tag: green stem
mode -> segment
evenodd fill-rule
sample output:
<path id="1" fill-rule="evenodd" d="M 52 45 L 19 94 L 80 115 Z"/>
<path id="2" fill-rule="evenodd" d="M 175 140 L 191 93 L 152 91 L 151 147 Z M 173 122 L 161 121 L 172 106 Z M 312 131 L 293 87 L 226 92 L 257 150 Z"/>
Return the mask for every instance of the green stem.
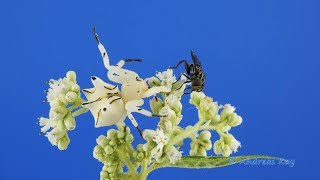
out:
<path id="1" fill-rule="evenodd" d="M 173 145 L 182 140 L 186 138 L 186 137 L 190 137 L 190 136 L 198 131 L 199 131 L 199 130 L 201 126 L 201 122 L 198 122 L 198 123 L 194 125 L 191 129 L 185 130 L 183 132 L 176 136 L 172 139 L 171 139 L 169 143 L 171 143 Z"/>
<path id="2" fill-rule="evenodd" d="M 75 117 L 78 116 L 89 111 L 89 109 L 83 107 L 74 112 L 71 114 Z"/>
<path id="3" fill-rule="evenodd" d="M 154 163 L 150 166 L 149 167 L 144 174 L 145 174 L 145 176 L 146 178 L 148 174 L 154 170 L 162 167 L 164 167 L 170 162 L 167 160 L 163 161 L 165 162 L 159 163 L 156 162 Z"/>
<path id="4" fill-rule="evenodd" d="M 119 156 L 118 156 L 123 163 L 128 167 L 128 171 L 129 175 L 131 173 L 136 173 L 136 169 L 134 165 L 130 160 L 130 157 L 126 154 L 123 152 L 123 148 L 119 147 L 120 148 L 116 149 L 116 153 L 117 152 Z"/>
<path id="5" fill-rule="evenodd" d="M 221 137 L 223 135 L 223 131 L 222 133 L 221 131 L 218 127 L 217 129 L 217 126 L 209 125 L 204 125 L 206 126 L 202 126 L 201 129 L 204 130 L 215 130 Z"/>
<path id="6" fill-rule="evenodd" d="M 146 179 L 148 175 L 147 171 L 148 169 L 147 170 L 148 166 L 148 159 L 144 159 L 143 161 L 142 159 L 141 166 L 140 178 L 142 179 Z"/>

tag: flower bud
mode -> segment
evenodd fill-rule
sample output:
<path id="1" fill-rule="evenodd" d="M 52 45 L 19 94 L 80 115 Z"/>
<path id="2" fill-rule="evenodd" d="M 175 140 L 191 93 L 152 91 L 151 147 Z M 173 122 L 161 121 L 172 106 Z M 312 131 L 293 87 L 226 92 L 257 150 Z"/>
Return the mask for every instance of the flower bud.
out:
<path id="1" fill-rule="evenodd" d="M 145 151 L 149 151 L 153 149 L 157 144 L 156 143 L 152 141 L 148 141 L 147 143 L 143 145 L 143 150 Z"/>
<path id="2" fill-rule="evenodd" d="M 199 140 L 203 141 L 208 140 L 210 140 L 211 136 L 211 133 L 209 131 L 205 130 L 206 131 L 202 131 L 199 136 Z"/>
<path id="3" fill-rule="evenodd" d="M 137 154 L 137 159 L 141 160 L 142 159 L 144 158 L 144 153 L 141 152 Z"/>
<path id="4" fill-rule="evenodd" d="M 71 131 L 72 130 L 74 130 L 76 126 L 76 122 L 75 119 L 71 113 L 70 113 L 65 117 L 64 122 L 64 123 L 67 129 Z"/>
<path id="5" fill-rule="evenodd" d="M 138 144 L 136 149 L 138 149 L 136 150 L 140 152 L 144 151 L 143 148 L 143 144 Z"/>
<path id="6" fill-rule="evenodd" d="M 155 114 L 159 114 L 159 112 L 163 106 L 163 103 L 161 99 L 155 96 L 154 97 L 154 98 L 150 100 L 150 107 L 153 113 Z"/>
<path id="7" fill-rule="evenodd" d="M 73 71 L 68 71 L 66 74 L 67 79 L 73 82 L 76 82 L 76 73 Z"/>
<path id="8" fill-rule="evenodd" d="M 114 140 L 110 140 L 109 145 L 112 146 L 116 146 L 117 144 L 116 139 L 112 139 Z"/>
<path id="9" fill-rule="evenodd" d="M 206 150 L 202 147 L 201 146 L 198 150 L 197 155 L 200 156 L 207 156 L 207 154 Z"/>
<path id="10" fill-rule="evenodd" d="M 161 85 L 161 83 L 159 79 L 155 77 L 150 77 L 152 78 L 148 78 L 147 83 L 148 83 L 150 87 L 159 86 Z"/>
<path id="11" fill-rule="evenodd" d="M 193 91 L 190 96 L 191 96 L 189 103 L 194 105 L 198 107 L 200 103 L 200 102 L 205 96 L 205 94 L 201 92 L 199 92 Z"/>
<path id="12" fill-rule="evenodd" d="M 58 146 L 59 150 L 63 150 L 67 149 L 68 146 L 70 142 L 70 140 L 67 134 L 65 134 L 65 136 L 61 138 L 58 142 Z"/>
<path id="13" fill-rule="evenodd" d="M 176 111 L 174 111 L 167 105 L 165 106 L 160 110 L 159 114 L 163 116 L 164 116 L 166 117 L 162 117 L 161 120 L 162 121 L 168 121 L 172 122 L 173 125 L 177 125 L 177 116 L 175 112 Z"/>
<path id="14" fill-rule="evenodd" d="M 76 93 L 79 93 L 80 91 L 80 86 L 78 84 L 74 84 L 73 86 L 72 84 L 71 90 Z"/>
<path id="15" fill-rule="evenodd" d="M 130 135 L 126 135 L 125 140 L 126 142 L 131 143 L 132 143 L 134 139 L 132 134 L 128 134 Z"/>
<path id="16" fill-rule="evenodd" d="M 192 148 L 189 152 L 190 156 L 196 156 L 197 154 L 197 150 L 193 149 Z"/>
<path id="17" fill-rule="evenodd" d="M 210 150 L 212 147 L 212 145 L 211 140 L 205 140 L 200 142 L 201 146 L 202 147 L 206 150 Z"/>
<path id="18" fill-rule="evenodd" d="M 240 125 L 242 122 L 242 117 L 237 115 L 238 114 L 234 113 L 230 115 L 229 114 L 228 124 L 233 127 Z"/>
<path id="19" fill-rule="evenodd" d="M 98 145 L 94 147 L 94 152 L 93 150 L 94 154 L 102 154 L 104 150 L 102 148 L 100 145 Z"/>
<path id="20" fill-rule="evenodd" d="M 152 141 L 153 138 L 156 134 L 157 133 L 153 130 L 148 129 L 144 130 L 142 134 L 144 139 L 148 141 Z"/>
<path id="21" fill-rule="evenodd" d="M 200 100 L 199 107 L 200 110 L 203 111 L 208 111 L 210 109 L 211 105 L 213 102 L 212 98 L 208 97 L 204 97 L 204 98 Z"/>
<path id="22" fill-rule="evenodd" d="M 52 107 L 56 107 L 63 106 L 63 103 L 58 99 L 54 99 L 56 100 L 50 101 L 50 106 Z"/>
<path id="23" fill-rule="evenodd" d="M 165 146 L 165 149 L 164 150 L 166 154 L 170 161 L 170 163 L 174 164 L 181 159 L 182 155 L 183 154 L 179 151 L 173 146 Z"/>
<path id="24" fill-rule="evenodd" d="M 59 120 L 57 123 L 55 130 L 56 129 L 62 131 L 66 131 L 66 127 L 64 121 L 65 120 Z"/>
<path id="25" fill-rule="evenodd" d="M 96 140 L 97 144 L 103 147 L 108 143 L 107 140 L 106 136 L 102 135 L 100 135 Z"/>
<path id="26" fill-rule="evenodd" d="M 69 103 L 68 102 L 66 98 L 66 95 L 64 94 L 58 94 L 57 97 L 59 100 L 60 101 L 65 105 Z"/>
<path id="27" fill-rule="evenodd" d="M 240 146 L 241 148 L 241 145 L 239 141 L 235 139 L 233 135 L 229 134 L 228 133 L 225 137 L 224 135 L 224 140 L 226 144 L 230 147 L 230 151 L 233 152 L 237 152 L 237 150 Z"/>
<path id="28" fill-rule="evenodd" d="M 68 111 L 65 107 L 59 106 L 58 107 L 54 107 L 50 109 L 49 115 L 49 119 L 56 120 L 61 120 L 67 115 Z"/>
<path id="29" fill-rule="evenodd" d="M 171 94 L 166 98 L 166 104 L 173 110 L 174 110 L 177 115 L 180 115 L 181 114 L 182 106 L 182 105 L 179 98 L 175 95 Z"/>
<path id="30" fill-rule="evenodd" d="M 220 114 L 221 121 L 222 120 L 224 120 L 228 118 L 228 116 L 232 114 L 235 110 L 235 108 L 229 104 L 226 104 L 223 108 L 223 109 Z"/>
<path id="31" fill-rule="evenodd" d="M 126 134 L 123 132 L 119 131 L 117 134 L 117 138 L 120 139 L 121 139 L 125 138 Z"/>
<path id="32" fill-rule="evenodd" d="M 118 137 L 117 136 L 117 131 L 115 129 L 111 129 L 107 131 L 107 137 L 111 139 Z"/>
<path id="33" fill-rule="evenodd" d="M 222 155 L 225 157 L 229 157 L 231 153 L 230 147 L 228 146 L 226 146 L 224 150 L 223 148 Z"/>
<path id="34" fill-rule="evenodd" d="M 105 153 L 108 154 L 112 154 L 114 152 L 114 148 L 110 147 L 112 146 L 107 145 L 104 149 Z"/>
<path id="35" fill-rule="evenodd" d="M 66 97 L 65 97 L 67 101 L 71 103 L 75 102 L 78 98 L 78 96 L 75 92 L 71 91 L 69 91 L 66 95 Z"/>

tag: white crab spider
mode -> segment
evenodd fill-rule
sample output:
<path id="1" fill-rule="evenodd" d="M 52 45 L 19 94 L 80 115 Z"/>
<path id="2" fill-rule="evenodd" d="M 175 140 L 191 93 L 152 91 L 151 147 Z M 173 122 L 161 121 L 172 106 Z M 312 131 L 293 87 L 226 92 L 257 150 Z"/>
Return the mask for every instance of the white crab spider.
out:
<path id="1" fill-rule="evenodd" d="M 121 84 L 121 91 L 118 90 L 117 86 L 113 86 L 104 82 L 100 79 L 96 77 L 93 77 L 92 82 L 96 88 L 88 89 L 84 90 L 84 92 L 87 97 L 88 101 L 83 104 L 83 106 L 88 108 L 92 113 L 95 119 L 96 123 L 96 127 L 108 126 L 116 123 L 121 122 L 128 116 L 134 126 L 141 132 L 135 119 L 131 112 L 136 112 L 144 115 L 149 117 L 154 116 L 158 116 L 144 109 L 140 108 L 144 103 L 143 98 L 146 98 L 161 92 L 170 92 L 172 87 L 162 86 L 149 88 L 145 80 L 141 79 L 136 72 L 125 69 L 122 68 L 126 62 L 134 60 L 120 60 L 115 66 L 111 66 L 109 60 L 106 49 L 104 47 L 100 42 L 94 28 L 95 37 L 98 43 L 98 47 L 101 54 L 103 58 L 104 65 L 108 70 L 108 79 L 116 83 Z"/>

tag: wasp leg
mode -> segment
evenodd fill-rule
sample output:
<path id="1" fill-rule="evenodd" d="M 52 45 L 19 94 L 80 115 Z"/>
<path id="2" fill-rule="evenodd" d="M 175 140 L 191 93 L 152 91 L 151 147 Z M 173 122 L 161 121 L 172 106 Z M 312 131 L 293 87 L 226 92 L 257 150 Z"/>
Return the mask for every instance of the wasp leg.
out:
<path id="1" fill-rule="evenodd" d="M 142 62 L 142 60 L 140 59 L 125 59 L 122 61 L 129 62 Z"/>
<path id="2" fill-rule="evenodd" d="M 176 82 L 180 81 L 181 77 L 184 76 L 188 79 L 190 79 L 190 76 L 186 75 L 188 74 L 182 73 L 179 77 L 173 84 L 178 83 Z"/>
<path id="3" fill-rule="evenodd" d="M 184 62 L 186 66 L 187 65 L 188 67 L 188 64 L 186 60 L 182 60 L 174 67 L 169 66 L 169 69 L 174 69 L 178 68 L 179 65 Z"/>
<path id="4" fill-rule="evenodd" d="M 181 89 L 183 85 L 191 82 L 190 80 L 186 81 L 177 89 L 177 90 Z"/>

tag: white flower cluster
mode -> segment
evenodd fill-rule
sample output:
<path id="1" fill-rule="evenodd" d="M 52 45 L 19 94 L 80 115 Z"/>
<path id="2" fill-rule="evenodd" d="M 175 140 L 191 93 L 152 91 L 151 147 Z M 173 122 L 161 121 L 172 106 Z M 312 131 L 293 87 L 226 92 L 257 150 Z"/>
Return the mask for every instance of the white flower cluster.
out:
<path id="1" fill-rule="evenodd" d="M 80 96 L 80 88 L 76 81 L 76 75 L 74 71 L 69 71 L 64 78 L 57 80 L 51 80 L 48 82 L 50 87 L 47 91 L 47 96 L 46 101 L 49 102 L 51 108 L 50 109 L 49 118 L 45 118 L 43 117 L 39 118 L 39 125 L 42 126 L 41 130 L 41 134 L 45 134 L 51 144 L 58 147 L 61 150 L 65 150 L 68 146 L 70 142 L 67 132 L 75 129 L 76 124 L 74 116 L 72 113 L 72 110 L 80 106 L 82 100 Z"/>
<path id="2" fill-rule="evenodd" d="M 232 153 L 237 151 L 237 149 L 241 146 L 239 141 L 234 138 L 229 132 L 232 127 L 236 127 L 242 123 L 242 118 L 234 112 L 235 108 L 229 104 L 219 107 L 217 102 L 213 102 L 213 100 L 205 95 L 201 92 L 192 92 L 191 95 L 190 103 L 196 106 L 198 110 L 198 113 L 200 121 L 205 124 L 204 127 L 209 129 L 216 130 L 221 138 L 214 143 L 214 150 L 215 154 L 220 155 L 227 157 Z M 201 155 L 199 156 L 206 155 L 204 150 L 208 150 L 213 146 L 207 142 L 208 139 L 201 138 L 201 133 L 199 139 L 194 139 L 191 143 L 191 148 L 190 155 Z M 199 146 L 204 145 L 203 149 L 199 150 Z M 200 140 L 206 140 L 205 143 Z M 220 115 L 218 114 L 220 110 Z M 209 138 L 210 141 L 210 136 L 208 135 Z"/>
<path id="3" fill-rule="evenodd" d="M 150 150 L 152 159 L 153 157 L 157 162 L 161 162 L 168 158 L 172 164 L 176 162 L 182 158 L 182 152 L 178 150 L 181 145 L 182 147 L 183 141 L 180 141 L 174 144 L 170 144 L 170 137 L 174 136 L 183 130 L 178 125 L 182 118 L 182 110 L 181 97 L 185 89 L 185 84 L 184 86 L 185 78 L 177 82 L 172 69 L 167 69 L 169 70 L 163 72 L 159 72 L 156 74 L 157 78 L 155 77 L 149 78 L 148 82 L 150 86 L 158 86 L 162 85 L 167 86 L 172 88 L 171 92 L 167 94 L 162 94 L 162 98 L 155 96 L 150 102 L 150 106 L 153 112 L 153 113 L 161 115 L 157 130 L 145 130 L 142 135 L 147 142 L 143 147 L 145 151 Z"/>
<path id="4" fill-rule="evenodd" d="M 176 149 L 173 145 L 169 144 L 168 145 L 169 139 L 164 133 L 162 129 L 158 128 L 156 131 L 152 130 L 145 130 L 143 133 L 143 138 L 148 141 L 147 142 L 147 143 L 143 145 L 143 150 L 146 151 L 150 151 L 151 153 L 151 157 L 155 159 L 158 162 L 163 162 L 167 157 L 170 161 L 170 162 L 174 164 L 177 161 L 181 159 L 182 155 L 182 153 Z"/>

